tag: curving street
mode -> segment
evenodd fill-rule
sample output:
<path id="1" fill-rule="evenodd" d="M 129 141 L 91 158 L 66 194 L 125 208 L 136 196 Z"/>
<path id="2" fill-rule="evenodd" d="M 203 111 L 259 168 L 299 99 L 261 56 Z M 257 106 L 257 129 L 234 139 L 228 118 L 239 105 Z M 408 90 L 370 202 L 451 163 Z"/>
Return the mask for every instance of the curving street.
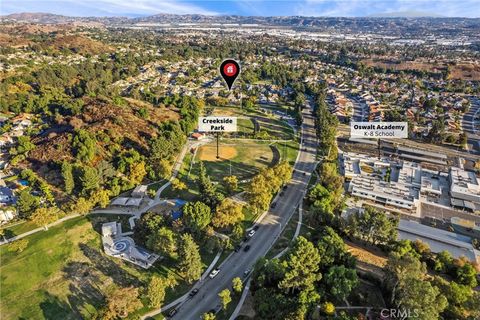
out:
<path id="1" fill-rule="evenodd" d="M 479 125 L 476 123 L 475 118 L 479 116 L 480 110 L 480 97 L 471 97 L 470 102 L 471 102 L 471 106 L 468 112 L 464 114 L 462 121 L 462 127 L 467 136 L 467 143 L 470 153 L 475 154 L 480 154 L 480 131 L 475 127 Z"/>
<path id="2" fill-rule="evenodd" d="M 238 252 L 231 255 L 222 263 L 219 274 L 213 279 L 207 277 L 196 285 L 200 292 L 192 298 L 188 298 L 177 306 L 177 313 L 171 318 L 184 320 L 193 319 L 200 319 L 201 315 L 213 309 L 221 303 L 217 293 L 226 288 L 231 289 L 231 282 L 234 277 L 246 278 L 244 274 L 246 270 L 251 270 L 257 260 L 266 254 L 274 242 L 302 199 L 307 187 L 310 176 L 315 167 L 317 142 L 313 116 L 311 112 L 311 107 L 307 106 L 303 111 L 304 119 L 302 127 L 302 139 L 301 150 L 294 166 L 295 172 L 283 196 L 273 199 L 276 204 L 275 209 L 271 209 L 262 221 L 258 224 L 259 228 L 255 235 L 248 242 L 252 249 L 244 253 L 243 248 Z"/>

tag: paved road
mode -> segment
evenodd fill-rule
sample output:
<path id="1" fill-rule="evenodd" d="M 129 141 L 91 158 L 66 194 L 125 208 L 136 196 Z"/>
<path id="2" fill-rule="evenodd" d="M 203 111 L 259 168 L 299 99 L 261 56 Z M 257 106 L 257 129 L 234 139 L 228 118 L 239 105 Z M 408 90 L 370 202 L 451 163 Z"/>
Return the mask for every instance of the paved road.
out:
<path id="1" fill-rule="evenodd" d="M 317 146 L 316 141 L 316 135 L 314 125 L 314 119 L 309 108 L 305 108 L 304 113 L 304 122 L 302 126 L 302 132 L 303 144 L 296 163 L 294 167 L 296 171 L 288 187 L 285 191 L 284 196 L 278 198 L 276 207 L 270 211 L 260 223 L 258 231 L 247 243 L 252 247 L 247 253 L 242 250 L 233 254 L 223 262 L 221 269 L 218 275 L 213 279 L 208 278 L 199 285 L 200 292 L 192 298 L 185 301 L 177 307 L 178 313 L 171 319 L 185 320 L 194 319 L 199 320 L 202 314 L 216 307 L 220 302 L 218 295 L 220 291 L 226 288 L 231 288 L 231 282 L 234 277 L 239 277 L 243 278 L 244 273 L 247 269 L 251 269 L 257 260 L 266 254 L 279 234 L 282 228 L 295 211 L 295 209 L 301 200 L 308 183 L 311 173 L 314 169 L 316 159 L 315 155 Z"/>
<path id="2" fill-rule="evenodd" d="M 353 106 L 353 114 L 352 121 L 357 122 L 368 122 L 369 120 L 369 108 L 366 102 L 359 96 L 347 95 L 346 97 L 352 102 Z"/>
<path id="3" fill-rule="evenodd" d="M 474 121 L 475 116 L 478 116 L 480 112 L 480 98 L 476 97 L 470 97 L 471 106 L 469 112 L 465 113 L 462 122 L 462 128 L 467 135 L 467 142 L 470 153 L 475 154 L 480 154 L 480 132 L 475 128 Z"/>

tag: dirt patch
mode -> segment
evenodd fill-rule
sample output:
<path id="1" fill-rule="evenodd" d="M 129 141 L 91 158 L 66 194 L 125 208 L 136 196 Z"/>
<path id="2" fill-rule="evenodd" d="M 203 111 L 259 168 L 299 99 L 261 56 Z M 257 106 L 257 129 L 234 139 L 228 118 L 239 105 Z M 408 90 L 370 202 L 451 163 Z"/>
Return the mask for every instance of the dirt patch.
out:
<path id="1" fill-rule="evenodd" d="M 411 61 L 403 61 L 375 58 L 368 59 L 363 59 L 361 62 L 366 66 L 382 68 L 397 71 L 413 70 L 437 73 L 445 72 L 449 68 L 449 79 L 476 80 L 480 80 L 480 65 L 477 63 L 467 62 L 463 62 L 453 65 L 448 66 L 446 62 L 437 62 L 421 60 Z"/>
<path id="2" fill-rule="evenodd" d="M 250 291 L 249 292 L 247 295 L 245 300 L 239 313 L 239 316 L 244 316 L 250 319 L 254 319 L 256 314 L 253 304 L 253 298 Z"/>
<path id="3" fill-rule="evenodd" d="M 386 265 L 387 259 L 385 255 L 379 252 L 373 252 L 357 244 L 351 242 L 345 241 L 349 252 L 354 256 L 360 261 L 369 264 L 382 268 Z"/>
<path id="4" fill-rule="evenodd" d="M 206 145 L 200 147 L 197 155 L 199 160 L 206 161 L 222 161 L 232 159 L 237 156 L 237 151 L 235 147 L 231 146 L 224 146 L 220 145 L 219 150 L 219 154 L 220 158 L 218 160 L 216 157 L 217 153 L 216 149 L 216 145 Z"/>
<path id="5" fill-rule="evenodd" d="M 241 110 L 229 108 L 216 107 L 212 112 L 211 116 L 238 116 L 241 114 Z"/>

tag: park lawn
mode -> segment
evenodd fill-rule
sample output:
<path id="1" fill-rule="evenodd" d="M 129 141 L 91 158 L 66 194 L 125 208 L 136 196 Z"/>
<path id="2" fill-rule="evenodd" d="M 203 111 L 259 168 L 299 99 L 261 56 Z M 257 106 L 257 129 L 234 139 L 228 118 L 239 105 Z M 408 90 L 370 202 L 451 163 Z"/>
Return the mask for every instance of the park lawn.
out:
<path id="1" fill-rule="evenodd" d="M 237 176 L 239 180 L 250 179 L 262 169 L 270 166 L 278 161 L 278 159 L 274 159 L 275 155 L 269 143 L 260 141 L 248 141 L 224 139 L 220 141 L 220 151 L 221 161 L 214 160 L 216 153 L 216 147 L 215 143 L 203 146 L 198 150 L 194 165 L 191 174 L 190 178 L 196 178 L 199 173 L 199 160 L 203 161 L 208 173 L 211 177 L 213 181 L 220 182 L 227 176 L 231 174 Z M 222 147 L 225 150 L 233 150 L 223 158 Z"/>
<path id="2" fill-rule="evenodd" d="M 190 287 L 175 271 L 176 261 L 167 259 L 157 262 L 150 270 L 145 270 L 125 261 L 106 256 L 103 252 L 100 235 L 93 226 L 101 225 L 105 217 L 100 215 L 74 218 L 51 228 L 47 231 L 39 232 L 27 237 L 28 247 L 21 253 L 9 252 L 8 245 L 0 246 L 0 254 L 2 262 L 0 267 L 2 295 L 0 304 L 3 319 L 90 319 L 98 308 L 103 304 L 105 294 L 117 287 L 130 286 L 141 288 L 152 274 L 165 275 L 170 271 L 177 277 L 178 285 L 172 290 L 166 290 L 166 304 L 189 291 Z M 215 254 L 202 252 L 202 259 L 205 268 L 212 261 Z M 145 307 L 128 318 L 144 313 L 150 309 Z"/>
<path id="3" fill-rule="evenodd" d="M 275 142 L 274 144 L 277 148 L 280 154 L 281 160 L 286 160 L 293 166 L 296 160 L 299 150 L 299 143 L 295 141 L 288 141 L 284 142 Z"/>
<path id="4" fill-rule="evenodd" d="M 31 221 L 25 220 L 23 221 L 19 221 L 2 227 L 1 229 L 4 230 L 4 234 L 7 239 L 35 229 L 40 227 Z"/>
<path id="5" fill-rule="evenodd" d="M 293 128 L 288 125 L 286 121 L 276 118 L 278 117 L 266 116 L 261 117 L 255 118 L 259 125 L 259 131 L 265 131 L 271 139 L 282 139 L 291 140 L 295 138 Z"/>
<path id="6" fill-rule="evenodd" d="M 86 218 L 80 217 L 65 222 L 46 231 L 37 233 L 26 238 L 29 242 L 28 246 L 22 253 L 15 253 L 8 251 L 8 246 L 0 246 L 0 253 L 2 257 L 2 263 L 0 267 L 1 275 L 2 298 L 1 302 L 2 314 L 5 319 L 52 319 L 52 315 L 64 319 L 77 319 L 69 305 L 68 300 L 73 298 L 69 293 L 70 282 L 65 276 L 62 271 L 72 262 L 76 260 L 83 260 L 78 245 L 82 243 L 98 248 L 100 239 Z M 92 303 L 84 306 L 86 311 L 96 304 Z"/>
<path id="7" fill-rule="evenodd" d="M 237 131 L 245 134 L 253 134 L 254 132 L 254 124 L 252 120 L 253 119 L 238 118 L 237 121 Z"/>

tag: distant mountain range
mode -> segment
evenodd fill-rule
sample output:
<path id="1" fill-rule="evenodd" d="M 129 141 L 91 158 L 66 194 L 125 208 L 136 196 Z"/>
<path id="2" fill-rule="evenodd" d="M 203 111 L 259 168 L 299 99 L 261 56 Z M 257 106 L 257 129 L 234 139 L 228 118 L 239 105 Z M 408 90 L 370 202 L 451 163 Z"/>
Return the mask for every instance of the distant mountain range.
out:
<path id="1" fill-rule="evenodd" d="M 47 13 L 17 13 L 0 16 L 0 20 L 11 20 L 23 22 L 46 23 L 50 23 L 54 24 L 84 21 L 111 23 L 116 23 L 120 22 L 129 23 L 195 23 L 248 24 L 277 25 L 304 26 L 317 26 L 324 25 L 326 21 L 342 20 L 347 21 L 352 21 L 356 20 L 360 21 L 375 18 L 381 19 L 390 18 L 431 18 L 454 19 L 466 19 L 464 18 L 448 18 L 423 12 L 411 11 L 405 11 L 403 12 L 390 12 L 374 15 L 367 17 L 349 18 L 339 17 L 316 17 L 294 16 L 274 16 L 270 17 L 256 16 L 248 16 L 226 15 L 210 16 L 194 14 L 181 15 L 169 14 L 158 14 L 150 16 L 132 18 L 122 17 L 75 17 L 59 15 Z M 478 19 L 469 19 L 472 20 L 480 20 Z"/>
<path id="2" fill-rule="evenodd" d="M 420 18 L 424 17 L 435 18 L 445 18 L 445 16 L 440 15 L 426 12 L 416 11 L 400 11 L 398 12 L 391 12 L 379 13 L 367 16 L 369 17 L 376 18 Z"/>
<path id="3" fill-rule="evenodd" d="M 453 37 L 463 35 L 473 36 L 477 37 L 480 32 L 480 18 L 426 17 L 426 12 L 391 12 L 371 17 L 348 18 L 344 17 L 315 17 L 293 16 L 271 16 L 273 17 L 225 15 L 211 16 L 195 14 L 182 15 L 168 14 L 158 14 L 150 16 L 130 18 L 124 17 L 73 17 L 44 13 L 19 13 L 0 16 L 0 21 L 47 24 L 81 24 L 113 26 L 125 26 L 142 24 L 151 25 L 165 24 L 178 25 L 190 24 L 203 25 L 219 24 L 226 27 L 233 25 L 241 25 L 245 26 L 252 25 L 313 29 L 320 32 L 330 32 L 334 31 L 350 33 L 373 33 L 397 36 L 414 35 L 447 35 Z"/>

